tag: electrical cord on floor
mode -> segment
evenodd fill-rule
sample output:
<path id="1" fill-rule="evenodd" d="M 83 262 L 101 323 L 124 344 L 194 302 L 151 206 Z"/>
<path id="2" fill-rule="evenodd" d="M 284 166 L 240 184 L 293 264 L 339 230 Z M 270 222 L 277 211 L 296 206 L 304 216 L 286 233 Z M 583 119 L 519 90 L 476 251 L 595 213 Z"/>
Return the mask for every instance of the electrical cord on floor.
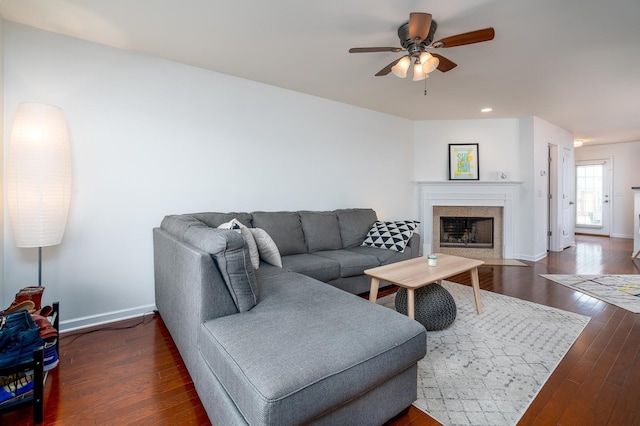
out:
<path id="1" fill-rule="evenodd" d="M 142 314 L 141 320 L 138 322 L 128 326 L 116 327 L 107 327 L 95 328 L 87 331 L 75 333 L 58 337 L 61 344 L 63 340 L 72 339 L 68 341 L 65 341 L 65 346 L 70 344 L 74 342 L 79 338 L 86 335 L 98 332 L 107 331 L 114 331 L 132 329 L 137 327 L 141 325 L 145 325 L 151 322 L 153 318 L 149 319 L 145 319 L 148 315 L 152 315 L 159 314 L 158 310 L 154 310 L 152 311 L 148 311 Z"/>

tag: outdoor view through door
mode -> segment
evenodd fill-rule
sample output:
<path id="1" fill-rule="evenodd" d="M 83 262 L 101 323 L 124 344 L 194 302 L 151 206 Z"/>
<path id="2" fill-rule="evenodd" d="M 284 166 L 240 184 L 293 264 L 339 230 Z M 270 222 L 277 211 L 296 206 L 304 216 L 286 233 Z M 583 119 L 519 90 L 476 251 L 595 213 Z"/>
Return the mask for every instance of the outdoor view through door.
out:
<path id="1" fill-rule="evenodd" d="M 576 226 L 581 227 L 597 229 L 602 229 L 608 226 L 608 208 L 609 198 L 607 186 L 607 165 L 606 161 L 600 161 L 598 162 L 582 162 L 576 165 Z"/>

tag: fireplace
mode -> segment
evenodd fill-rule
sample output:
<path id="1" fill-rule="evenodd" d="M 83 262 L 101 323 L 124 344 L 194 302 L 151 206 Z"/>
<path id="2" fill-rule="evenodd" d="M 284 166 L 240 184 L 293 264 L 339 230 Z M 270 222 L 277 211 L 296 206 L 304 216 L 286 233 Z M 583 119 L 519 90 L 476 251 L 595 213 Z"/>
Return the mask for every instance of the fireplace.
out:
<path id="1" fill-rule="evenodd" d="M 495 206 L 433 206 L 432 230 L 433 234 L 432 251 L 466 257 L 481 258 L 503 258 L 503 208 Z"/>
<path id="2" fill-rule="evenodd" d="M 420 228 L 423 244 L 423 253 L 445 253 L 468 257 L 487 258 L 514 258 L 515 238 L 515 219 L 518 215 L 518 206 L 514 202 L 521 182 L 502 181 L 496 182 L 441 181 L 435 182 L 424 182 L 416 182 L 419 189 L 419 214 L 423 220 Z M 493 231 L 493 248 L 440 247 L 440 216 L 451 217 L 490 217 L 494 218 Z"/>
<path id="3" fill-rule="evenodd" d="M 486 249 L 492 249 L 494 246 L 494 217 L 440 216 L 440 247 L 450 248 L 455 247 Z"/>

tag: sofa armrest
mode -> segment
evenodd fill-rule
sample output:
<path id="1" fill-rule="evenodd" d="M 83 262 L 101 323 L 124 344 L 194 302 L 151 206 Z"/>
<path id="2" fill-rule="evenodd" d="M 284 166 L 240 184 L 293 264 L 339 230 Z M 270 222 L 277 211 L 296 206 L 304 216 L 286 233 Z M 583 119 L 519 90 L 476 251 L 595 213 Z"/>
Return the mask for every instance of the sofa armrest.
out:
<path id="1" fill-rule="evenodd" d="M 198 347 L 197 337 L 201 325 L 205 320 L 237 313 L 234 303 L 227 289 L 224 281 L 210 254 L 179 240 L 174 236 L 162 229 L 156 227 L 153 231 L 155 288 L 156 305 L 161 316 L 190 372 L 195 371 L 197 352 L 192 349 Z"/>
<path id="2" fill-rule="evenodd" d="M 407 248 L 411 248 L 411 258 L 417 257 L 421 255 L 421 251 L 422 247 L 421 242 L 421 238 L 420 234 L 416 233 L 414 233 L 407 243 Z"/>

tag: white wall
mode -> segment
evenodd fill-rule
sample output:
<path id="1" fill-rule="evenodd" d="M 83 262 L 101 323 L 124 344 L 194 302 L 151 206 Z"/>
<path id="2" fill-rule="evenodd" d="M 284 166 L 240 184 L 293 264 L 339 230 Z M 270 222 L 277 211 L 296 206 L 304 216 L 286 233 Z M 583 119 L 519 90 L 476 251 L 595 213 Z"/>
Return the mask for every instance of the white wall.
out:
<path id="1" fill-rule="evenodd" d="M 4 227 L 4 181 L 4 150 L 0 148 L 0 241 L 4 241 L 5 236 Z M 6 308 L 9 304 L 3 296 L 4 292 L 4 268 L 4 244 L 0 244 L 0 309 Z M 4 81 L 4 21 L 0 16 L 0 81 Z M 4 129 L 4 86 L 0 84 L 0 129 Z M 4 146 L 4 134 L 0 131 L 0 146 Z"/>
<path id="2" fill-rule="evenodd" d="M 570 133 L 537 117 L 506 119 L 420 121 L 415 123 L 414 159 L 415 181 L 448 181 L 448 143 L 479 143 L 479 161 L 480 181 L 497 181 L 499 171 L 507 172 L 511 181 L 523 182 L 518 187 L 518 197 L 515 207 L 516 212 L 514 257 L 527 260 L 538 260 L 546 256 L 548 221 L 548 183 L 548 144 L 572 147 L 573 139 Z"/>
<path id="3" fill-rule="evenodd" d="M 407 120 L 151 57 L 135 54 L 6 22 L 5 27 L 5 120 L 10 123 L 20 101 L 46 102 L 63 108 L 70 128 L 73 168 L 73 184 L 70 216 L 62 245 L 43 249 L 43 281 L 46 301 L 60 300 L 63 330 L 136 315 L 154 307 L 152 229 L 167 214 L 201 211 L 234 211 L 314 209 L 320 210 L 347 207 L 373 207 L 382 219 L 413 219 L 413 126 Z M 20 287 L 34 284 L 37 277 L 37 249 L 16 249 L 5 219 L 5 299 L 11 298 Z"/>
<path id="4" fill-rule="evenodd" d="M 531 250 L 526 253 L 532 253 L 534 257 L 522 257 L 527 260 L 539 260 L 546 256 L 548 246 L 549 214 L 549 150 L 550 145 L 557 147 L 558 151 L 558 161 L 552 165 L 558 178 L 558 195 L 562 194 L 563 183 L 561 156 L 564 148 L 568 149 L 570 156 L 573 149 L 573 134 L 563 129 L 537 117 L 531 117 L 533 134 L 532 143 L 529 153 L 523 153 L 520 164 L 523 168 L 529 164 L 531 168 L 522 189 L 531 195 L 533 201 L 527 214 L 532 215 L 531 220 L 522 234 L 531 238 Z M 560 237 L 564 229 L 568 234 L 569 244 L 573 244 L 573 228 L 575 213 L 563 223 L 561 199 L 558 199 L 558 210 L 556 214 L 559 222 L 553 227 L 554 236 Z M 575 188 L 574 174 L 570 173 L 569 180 L 567 188 Z M 574 167 L 572 157 L 568 166 L 571 171 Z M 575 200 L 572 194 L 566 194 L 569 198 Z M 533 232 L 525 232 L 532 226 Z"/>
<path id="5" fill-rule="evenodd" d="M 415 148 L 414 164 L 416 181 L 448 181 L 448 144 L 455 143 L 479 143 L 479 164 L 480 180 L 496 181 L 498 171 L 509 172 L 510 180 L 517 181 L 522 180 L 518 163 L 520 156 L 520 148 L 518 143 L 519 119 L 485 119 L 481 120 L 445 120 L 419 121 L 415 123 Z"/>
<path id="6" fill-rule="evenodd" d="M 533 225 L 536 219 L 535 207 L 536 197 L 535 189 L 534 164 L 533 158 L 534 148 L 534 117 L 526 117 L 519 120 L 519 126 L 518 143 L 520 147 L 521 156 L 516 161 L 520 170 L 520 175 L 522 183 L 519 187 L 519 197 L 518 201 L 519 211 L 519 219 L 516 225 L 516 232 L 515 257 L 529 260 L 536 257 L 535 252 L 535 235 L 533 231 Z"/>
<path id="7" fill-rule="evenodd" d="M 637 230 L 634 229 L 634 194 L 630 187 L 640 186 L 640 172 L 638 168 L 638 159 L 640 159 L 640 141 L 632 142 L 584 146 L 575 149 L 575 157 L 577 161 L 600 159 L 608 157 L 613 157 L 613 194 L 609 194 L 613 204 L 610 231 L 612 237 L 633 238 Z"/>

